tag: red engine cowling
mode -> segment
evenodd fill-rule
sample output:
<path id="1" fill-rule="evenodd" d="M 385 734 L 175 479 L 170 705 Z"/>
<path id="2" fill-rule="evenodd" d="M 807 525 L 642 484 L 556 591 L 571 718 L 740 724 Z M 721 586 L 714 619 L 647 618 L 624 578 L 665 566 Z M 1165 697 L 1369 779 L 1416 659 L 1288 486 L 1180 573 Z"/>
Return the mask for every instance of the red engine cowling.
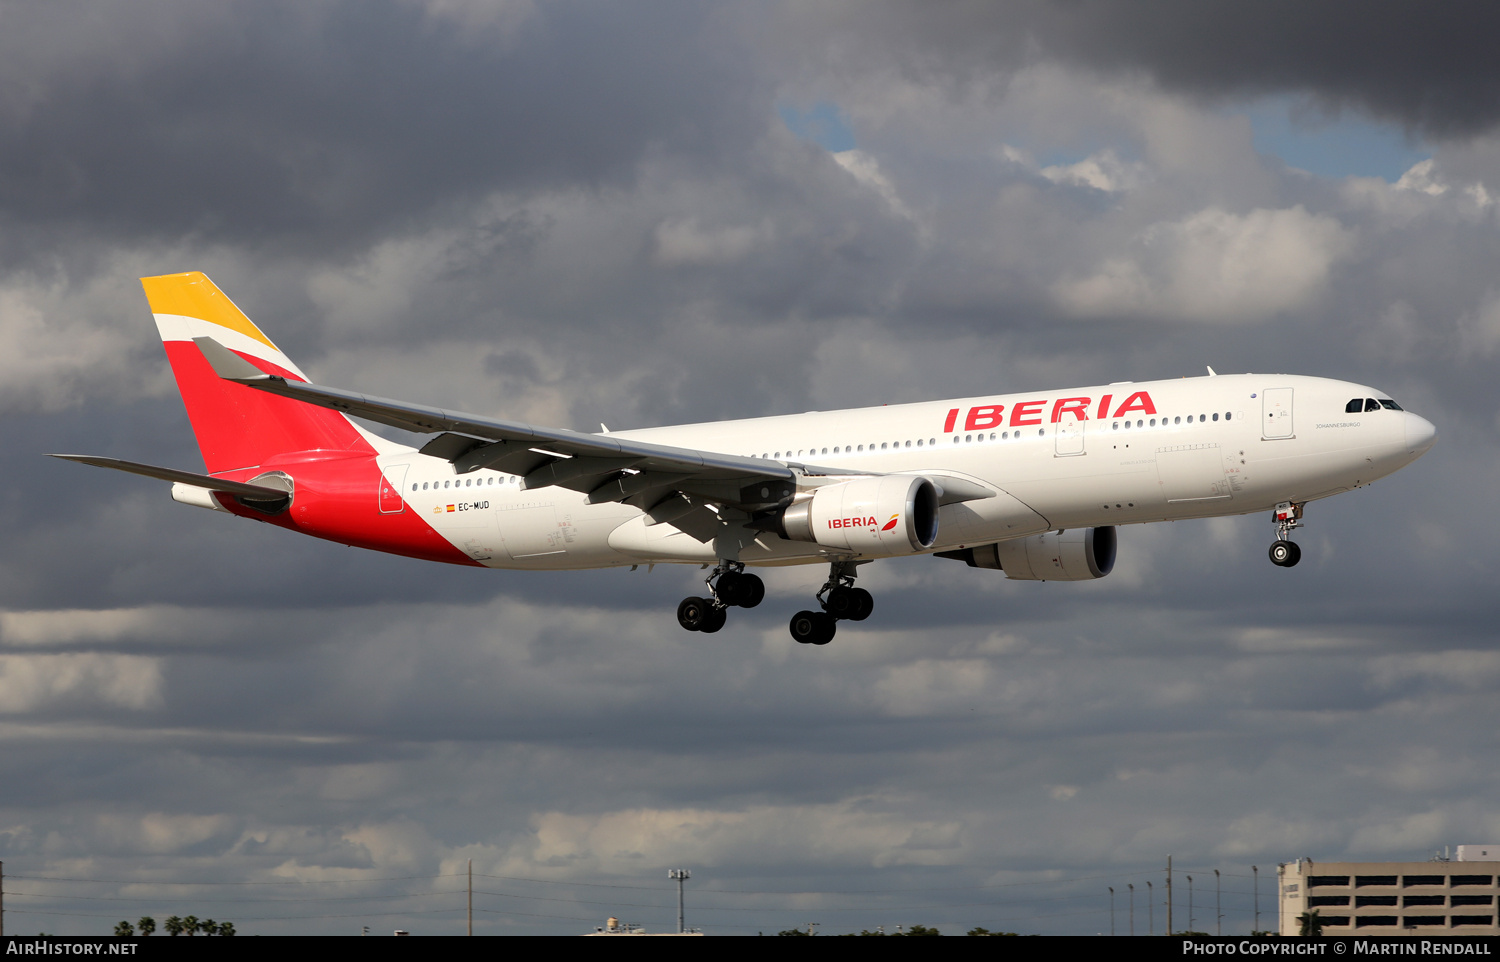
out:
<path id="1" fill-rule="evenodd" d="M 951 554 L 973 566 L 1003 570 L 1008 579 L 1022 580 L 1063 581 L 1098 579 L 1110 574 L 1115 562 L 1117 543 L 1115 527 L 1105 527 L 1063 530 L 978 547 Z"/>
<path id="2" fill-rule="evenodd" d="M 787 507 L 779 520 L 778 533 L 790 540 L 810 542 L 867 555 L 887 556 L 918 553 L 933 546 L 938 532 L 938 498 L 935 486 L 925 478 L 901 475 L 889 476 L 862 478 L 816 488 L 811 497 Z"/>

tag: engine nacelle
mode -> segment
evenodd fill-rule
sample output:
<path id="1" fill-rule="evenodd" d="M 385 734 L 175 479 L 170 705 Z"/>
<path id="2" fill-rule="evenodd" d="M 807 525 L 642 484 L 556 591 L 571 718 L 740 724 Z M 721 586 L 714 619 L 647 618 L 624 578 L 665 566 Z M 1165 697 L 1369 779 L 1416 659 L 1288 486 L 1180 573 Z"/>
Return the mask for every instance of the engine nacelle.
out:
<path id="1" fill-rule="evenodd" d="M 1117 537 L 1113 526 L 1053 532 L 942 554 L 964 560 L 971 566 L 1003 570 L 1007 578 L 1018 580 L 1067 581 L 1100 579 L 1111 572 L 1116 559 Z"/>
<path id="2" fill-rule="evenodd" d="M 923 477 L 892 475 L 854 480 L 818 487 L 809 498 L 787 507 L 780 518 L 776 531 L 786 538 L 864 554 L 885 556 L 911 554 L 931 548 L 938 534 L 938 496 L 934 484 Z"/>

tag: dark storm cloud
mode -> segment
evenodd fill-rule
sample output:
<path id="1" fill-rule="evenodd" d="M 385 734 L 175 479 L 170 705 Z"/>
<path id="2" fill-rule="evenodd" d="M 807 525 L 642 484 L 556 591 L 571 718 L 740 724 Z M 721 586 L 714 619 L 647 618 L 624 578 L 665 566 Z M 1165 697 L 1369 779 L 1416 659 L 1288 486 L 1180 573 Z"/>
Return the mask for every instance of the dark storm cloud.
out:
<path id="1" fill-rule="evenodd" d="M 419 3 L 385 2 L 253 3 L 7 4 L 0 54 L 6 61 L 0 125 L 0 203 L 15 230 L 62 221 L 123 234 L 292 242 L 303 248 L 364 241 L 381 225 L 401 225 L 433 205 L 462 204 L 491 189 L 601 184 L 629 180 L 634 163 L 653 146 L 711 163 L 740 149 L 741 115 L 757 81 L 746 69 L 746 52 L 727 42 L 712 46 L 690 42 L 714 15 L 699 4 L 658 4 L 644 10 L 563 3 L 540 4 L 506 33 L 427 14 Z M 123 50 L 107 40 L 117 30 Z"/>
<path id="2" fill-rule="evenodd" d="M 1408 0 L 1368 3 L 1351 0 L 1313 4 L 1282 0 L 1253 4 L 1183 0 L 1143 3 L 1096 0 L 951 3 L 850 3 L 833 14 L 826 5 L 806 12 L 807 21 L 828 23 L 849 36 L 875 38 L 880 55 L 869 66 L 892 62 L 926 76 L 984 80 L 988 74 L 1007 74 L 1025 64 L 1053 60 L 1105 74 L 1145 74 L 1166 88 L 1197 97 L 1250 97 L 1271 93 L 1305 94 L 1323 109 L 1356 108 L 1421 133 L 1441 137 L 1469 135 L 1500 121 L 1500 73 L 1489 42 L 1500 28 L 1500 11 L 1484 5 L 1435 5 Z M 833 48 L 858 49 L 858 42 Z"/>

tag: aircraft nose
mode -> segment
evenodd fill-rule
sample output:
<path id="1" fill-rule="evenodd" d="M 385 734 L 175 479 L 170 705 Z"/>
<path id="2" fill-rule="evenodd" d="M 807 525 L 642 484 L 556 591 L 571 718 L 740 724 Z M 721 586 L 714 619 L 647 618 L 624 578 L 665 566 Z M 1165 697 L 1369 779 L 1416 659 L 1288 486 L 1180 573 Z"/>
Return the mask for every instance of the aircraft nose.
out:
<path id="1" fill-rule="evenodd" d="M 1432 447 L 1436 439 L 1436 428 L 1432 423 L 1417 415 L 1406 411 L 1406 420 L 1405 431 L 1408 448 L 1414 456 L 1420 456 Z"/>

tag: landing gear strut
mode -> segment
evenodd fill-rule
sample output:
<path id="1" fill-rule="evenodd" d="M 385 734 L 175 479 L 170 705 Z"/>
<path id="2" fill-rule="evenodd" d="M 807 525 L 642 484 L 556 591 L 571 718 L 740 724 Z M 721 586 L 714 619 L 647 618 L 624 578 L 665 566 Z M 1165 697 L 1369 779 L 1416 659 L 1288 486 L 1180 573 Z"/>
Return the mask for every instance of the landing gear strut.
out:
<path id="1" fill-rule="evenodd" d="M 1269 556 L 1272 563 L 1282 567 L 1294 567 L 1301 559 L 1301 549 L 1297 544 L 1289 540 L 1290 532 L 1302 526 L 1301 520 L 1305 503 L 1283 502 L 1276 506 L 1273 513 L 1273 520 L 1277 527 L 1277 539 L 1269 548 Z"/>
<path id="2" fill-rule="evenodd" d="M 792 619 L 788 628 L 794 640 L 803 644 L 825 645 L 835 636 L 837 620 L 863 621 L 873 610 L 873 598 L 868 591 L 854 586 L 858 561 L 836 561 L 831 564 L 829 578 L 815 596 L 823 611 L 817 612 L 807 610 L 799 611 Z"/>
<path id="3" fill-rule="evenodd" d="M 742 562 L 720 561 L 705 580 L 711 595 L 705 598 L 689 597 L 680 602 L 677 614 L 679 623 L 686 630 L 713 633 L 724 627 L 727 619 L 727 608 L 731 606 L 753 608 L 763 600 L 765 592 L 764 583 L 758 576 L 745 572 Z"/>

